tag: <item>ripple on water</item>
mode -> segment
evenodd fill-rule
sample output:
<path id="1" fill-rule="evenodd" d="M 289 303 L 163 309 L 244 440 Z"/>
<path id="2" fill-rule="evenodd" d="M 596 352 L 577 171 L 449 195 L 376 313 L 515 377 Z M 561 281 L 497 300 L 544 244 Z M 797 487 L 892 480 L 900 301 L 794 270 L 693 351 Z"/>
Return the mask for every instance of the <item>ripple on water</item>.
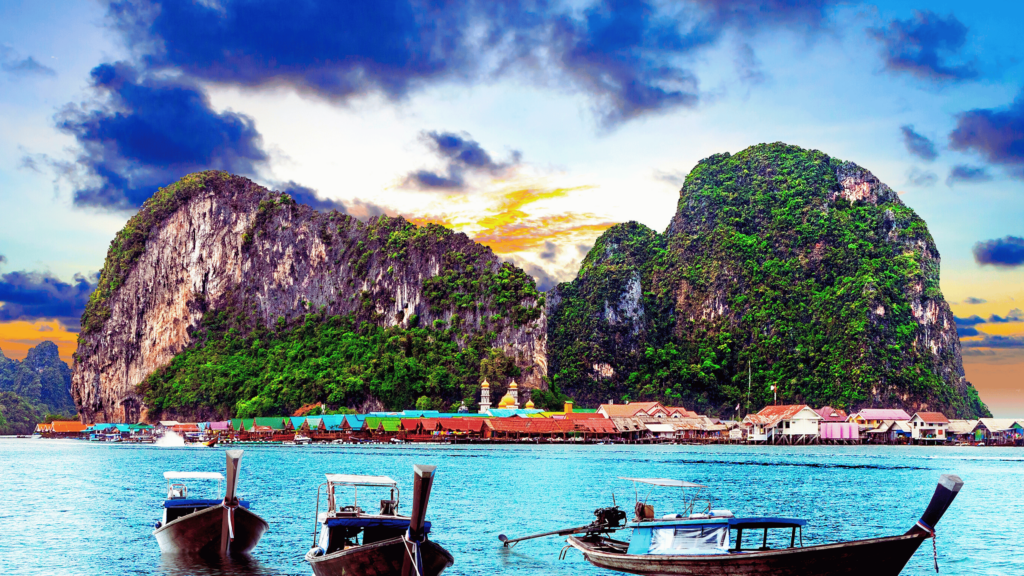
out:
<path id="1" fill-rule="evenodd" d="M 500 547 L 498 533 L 516 536 L 589 522 L 594 508 L 616 502 L 631 508 L 634 488 L 619 476 L 677 477 L 711 486 L 716 504 L 742 515 L 772 514 L 807 518 L 805 545 L 905 532 L 923 512 L 940 473 L 958 473 L 967 485 L 938 529 L 938 550 L 942 574 L 1024 575 L 1024 556 L 1016 552 L 1024 526 L 1024 453 L 1013 448 L 653 446 L 369 446 L 245 447 L 239 488 L 272 526 L 251 558 L 200 562 L 161 555 L 151 533 L 166 486 L 161 474 L 168 470 L 223 470 L 223 449 L 167 448 L 65 441 L 0 439 L 0 571 L 5 574 L 70 574 L 251 575 L 286 576 L 311 574 L 302 557 L 312 541 L 315 490 L 327 472 L 390 475 L 404 487 L 403 510 L 408 512 L 412 463 L 434 464 L 439 467 L 430 507 L 435 539 L 451 551 L 457 562 L 446 575 L 506 574 L 532 576 L 612 574 L 590 567 L 577 553 L 560 562 L 557 558 L 565 539 L 553 538 L 524 542 L 511 551 Z M 655 488 L 650 497 L 658 514 L 674 511 L 682 504 L 679 491 Z M 926 545 L 912 559 L 904 575 L 933 574 L 931 547 Z"/>

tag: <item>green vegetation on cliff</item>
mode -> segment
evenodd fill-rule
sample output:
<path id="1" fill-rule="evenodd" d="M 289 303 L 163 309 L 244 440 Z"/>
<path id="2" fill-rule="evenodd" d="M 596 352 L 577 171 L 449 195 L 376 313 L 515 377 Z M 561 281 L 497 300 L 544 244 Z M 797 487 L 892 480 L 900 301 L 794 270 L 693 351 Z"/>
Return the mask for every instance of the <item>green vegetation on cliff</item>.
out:
<path id="1" fill-rule="evenodd" d="M 142 204 L 141 208 L 116 235 L 108 250 L 96 289 L 91 295 L 82 316 L 80 338 L 101 328 L 111 313 L 108 302 L 112 294 L 119 288 L 137 260 L 144 253 L 151 231 L 162 222 L 197 192 L 216 180 L 224 182 L 237 178 L 225 172 L 212 170 L 188 175 L 173 184 L 159 190 Z"/>
<path id="2" fill-rule="evenodd" d="M 312 402 L 323 402 L 333 406 L 360 406 L 370 398 L 382 402 L 385 409 L 403 409 L 424 403 L 423 396 L 432 409 L 456 408 L 464 400 L 468 406 L 476 405 L 480 380 L 500 381 L 519 376 L 519 368 L 498 349 L 488 347 L 494 333 L 464 334 L 456 326 L 443 329 L 383 327 L 348 316 L 329 316 L 313 313 L 292 327 L 281 322 L 275 327 L 249 326 L 246 316 L 224 311 L 206 314 L 196 344 L 175 357 L 170 364 L 151 374 L 141 386 L 147 406 L 157 413 L 204 414 L 210 417 L 246 417 L 287 413 Z M 468 338 L 467 344 L 460 348 L 458 340 Z"/>
<path id="3" fill-rule="evenodd" d="M 44 341 L 29 350 L 25 359 L 21 361 L 9 359 L 0 351 L 0 434 L 30 434 L 36 425 L 47 417 L 68 418 L 76 412 L 70 393 L 71 369 L 60 359 L 57 346 L 53 342 Z"/>
<path id="4" fill-rule="evenodd" d="M 924 405 L 962 416 L 988 414 L 974 388 L 963 382 L 955 328 L 938 286 L 938 254 L 923 221 L 890 190 L 861 169 L 817 152 L 778 143 L 710 157 L 693 168 L 681 192 L 677 214 L 664 236 L 635 223 L 616 226 L 603 234 L 586 258 L 576 281 L 559 286 L 549 321 L 550 375 L 563 391 L 586 401 L 658 399 L 670 403 L 680 402 L 723 415 L 733 415 L 736 404 L 747 405 L 748 365 L 752 374 L 751 407 L 771 402 L 770 384 L 778 385 L 781 400 L 847 408 L 869 405 L 909 406 Z"/>

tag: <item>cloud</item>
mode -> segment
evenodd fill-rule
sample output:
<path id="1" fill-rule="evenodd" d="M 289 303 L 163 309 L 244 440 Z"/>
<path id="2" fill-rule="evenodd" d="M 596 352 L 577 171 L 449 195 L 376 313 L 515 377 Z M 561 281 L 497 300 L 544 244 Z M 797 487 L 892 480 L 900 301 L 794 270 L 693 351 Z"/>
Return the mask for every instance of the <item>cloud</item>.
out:
<path id="1" fill-rule="evenodd" d="M 912 125 L 903 125 L 900 129 L 904 143 L 909 153 L 923 160 L 932 161 L 936 159 L 938 155 L 934 144 L 931 140 L 915 131 Z"/>
<path id="2" fill-rule="evenodd" d="M 466 173 L 485 174 L 496 177 L 511 175 L 521 161 L 521 152 L 513 151 L 509 161 L 502 163 L 496 162 L 491 155 L 466 133 L 458 134 L 450 132 L 424 132 L 421 136 L 428 144 L 436 155 L 446 163 L 443 173 L 420 170 L 412 172 L 406 176 L 404 184 L 410 188 L 430 189 L 464 190 L 467 184 L 465 178 Z"/>
<path id="3" fill-rule="evenodd" d="M 550 261 L 554 260 L 558 253 L 559 247 L 554 243 L 549 241 L 545 241 L 543 249 L 538 256 L 543 260 Z"/>
<path id="4" fill-rule="evenodd" d="M 535 279 L 538 291 L 546 292 L 558 284 L 560 281 L 540 266 L 518 258 L 510 258 L 509 261 L 522 269 Z"/>
<path id="5" fill-rule="evenodd" d="M 744 43 L 739 48 L 734 61 L 740 81 L 749 85 L 754 85 L 763 84 L 767 79 L 767 75 L 764 70 L 762 63 L 757 57 L 753 49 L 748 43 Z"/>
<path id="6" fill-rule="evenodd" d="M 680 189 L 684 184 L 689 171 L 681 170 L 670 170 L 670 171 L 654 170 L 654 179 L 670 184 Z"/>
<path id="7" fill-rule="evenodd" d="M 0 255 L 0 264 L 8 263 L 7 262 L 7 258 L 5 255 L 1 254 Z"/>
<path id="8" fill-rule="evenodd" d="M 930 11 L 915 11 L 913 19 L 903 20 L 896 19 L 889 23 L 888 28 L 873 28 L 868 33 L 881 42 L 886 69 L 892 72 L 905 72 L 920 78 L 936 81 L 961 81 L 977 78 L 978 72 L 973 62 L 955 63 L 950 60 L 958 56 L 965 43 L 968 28 L 954 16 L 943 17 Z"/>
<path id="9" fill-rule="evenodd" d="M 43 324 L 39 326 L 38 331 L 41 332 L 52 332 L 55 330 L 51 326 Z"/>
<path id="10" fill-rule="evenodd" d="M 973 297 L 966 297 L 963 302 L 965 304 L 983 304 L 987 302 L 987 300 L 979 298 Z"/>
<path id="11" fill-rule="evenodd" d="M 970 340 L 962 342 L 961 346 L 965 348 L 1024 348 L 1024 336 L 1008 336 L 984 335 L 982 339 L 978 340 Z"/>
<path id="12" fill-rule="evenodd" d="M 961 183 L 977 183 L 991 181 L 992 177 L 985 167 L 978 167 L 960 164 L 952 167 L 947 178 L 946 182 L 948 186 Z"/>
<path id="13" fill-rule="evenodd" d="M 609 127 L 645 115 L 699 103 L 698 79 L 685 65 L 686 57 L 717 42 L 728 29 L 750 33 L 763 28 L 783 28 L 808 33 L 820 29 L 832 0 L 796 2 L 789 0 L 744 1 L 696 0 L 686 3 L 657 3 L 635 0 L 600 0 L 583 9 L 574 3 L 544 1 L 524 2 L 385 0 L 374 2 L 306 2 L 226 0 L 195 2 L 111 1 L 108 15 L 133 51 L 153 70 L 176 70 L 195 80 L 253 88 L 283 86 L 340 103 L 372 93 L 397 101 L 426 86 L 457 82 L 474 83 L 514 74 L 520 79 L 585 95 L 602 126 Z"/>
<path id="14" fill-rule="evenodd" d="M 1024 322 L 1024 311 L 1018 308 L 1016 308 L 1009 311 L 1006 318 L 1010 322 Z"/>
<path id="15" fill-rule="evenodd" d="M 991 314 L 987 320 L 987 322 L 992 323 L 1006 323 L 1010 321 L 995 314 Z"/>
<path id="16" fill-rule="evenodd" d="M 358 199 L 343 201 L 322 197 L 317 190 L 304 186 L 293 181 L 289 181 L 285 183 L 278 183 L 273 186 L 280 191 L 289 194 L 296 202 L 310 206 L 316 210 L 325 211 L 335 210 L 362 219 L 382 215 L 388 212 L 384 207 Z"/>
<path id="17" fill-rule="evenodd" d="M 958 337 L 962 338 L 967 337 L 979 336 L 981 333 L 976 329 L 972 327 L 962 327 L 957 325 L 956 330 L 957 328 Z"/>
<path id="18" fill-rule="evenodd" d="M 76 274 L 71 284 L 66 283 L 49 273 L 18 271 L 0 274 L 0 301 L 3 305 L 0 309 L 0 322 L 19 320 L 55 319 L 76 332 L 80 324 L 80 319 L 90 295 L 95 288 L 98 280 L 98 274 L 88 275 Z"/>
<path id="19" fill-rule="evenodd" d="M 960 151 L 971 151 L 979 154 L 989 163 L 1008 167 L 1013 177 L 1024 178 L 1024 91 L 1022 91 L 1008 107 L 996 109 L 975 109 L 960 113 L 957 117 L 957 127 L 949 134 L 950 148 Z"/>
<path id="20" fill-rule="evenodd" d="M 40 63 L 31 56 L 21 59 L 13 48 L 5 45 L 0 45 L 0 69 L 12 75 L 19 76 L 37 75 L 46 76 L 56 76 L 56 72 L 52 69 Z"/>
<path id="21" fill-rule="evenodd" d="M 934 185 L 938 182 L 938 175 L 931 171 L 921 170 L 915 167 L 908 170 L 908 184 L 921 187 L 930 187 Z"/>
<path id="22" fill-rule="evenodd" d="M 91 70 L 91 84 L 101 97 L 98 101 L 79 106 L 70 105 L 57 115 L 57 128 L 75 137 L 79 147 L 77 165 L 81 171 L 75 183 L 74 201 L 76 205 L 120 210 L 137 208 L 160 187 L 171 183 L 189 173 L 206 169 L 218 169 L 241 174 L 254 174 L 258 166 L 267 162 L 268 156 L 262 146 L 262 139 L 249 116 L 229 111 L 219 113 L 212 110 L 208 97 L 201 87 L 187 79 L 156 77 L 141 73 L 129 64 L 120 62 L 112 64 L 102 64 Z"/>
<path id="23" fill-rule="evenodd" d="M 958 327 L 963 326 L 967 327 L 972 326 L 986 322 L 986 320 L 977 315 L 972 315 L 971 317 L 965 318 L 954 317 L 955 323 Z"/>
<path id="24" fill-rule="evenodd" d="M 1024 238 L 1009 236 L 999 239 L 990 240 L 976 243 L 972 249 L 975 261 L 981 265 L 993 265 L 999 267 L 1013 268 L 1024 264 Z"/>

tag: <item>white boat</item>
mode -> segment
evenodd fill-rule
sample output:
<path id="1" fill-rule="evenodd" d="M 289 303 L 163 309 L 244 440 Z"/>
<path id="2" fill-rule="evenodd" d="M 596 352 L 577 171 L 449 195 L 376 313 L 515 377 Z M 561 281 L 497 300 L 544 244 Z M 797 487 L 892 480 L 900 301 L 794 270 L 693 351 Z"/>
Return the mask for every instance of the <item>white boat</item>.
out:
<path id="1" fill-rule="evenodd" d="M 226 454 L 227 484 L 223 499 L 190 498 L 188 488 L 182 480 L 213 481 L 222 482 L 226 479 L 218 472 L 165 472 L 164 476 L 168 483 L 167 498 L 163 505 L 163 517 L 153 532 L 162 553 L 211 554 L 225 554 L 246 553 L 252 550 L 269 527 L 268 523 L 249 510 L 250 503 L 237 497 L 236 490 L 242 450 L 228 450 Z"/>

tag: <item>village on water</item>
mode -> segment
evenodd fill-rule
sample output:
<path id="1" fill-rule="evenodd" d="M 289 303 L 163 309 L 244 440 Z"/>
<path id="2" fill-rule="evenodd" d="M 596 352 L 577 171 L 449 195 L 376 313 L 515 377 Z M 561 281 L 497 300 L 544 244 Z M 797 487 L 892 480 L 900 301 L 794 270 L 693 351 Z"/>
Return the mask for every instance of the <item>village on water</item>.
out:
<path id="1" fill-rule="evenodd" d="M 912 415 L 901 409 L 863 409 L 852 414 L 827 406 L 816 409 L 804 404 L 769 406 L 740 420 L 726 420 L 698 414 L 681 407 L 669 407 L 657 402 L 604 403 L 597 409 L 577 409 L 568 401 L 560 413 L 535 408 L 531 400 L 520 406 L 518 385 L 513 381 L 495 409 L 491 407 L 489 382 L 481 384 L 480 410 L 472 415 L 464 404 L 454 413 L 425 410 L 327 415 L 321 405 L 308 405 L 291 416 L 243 418 L 209 422 L 160 421 L 156 426 L 143 423 L 102 423 L 86 424 L 75 421 L 56 421 L 38 424 L 35 433 L 41 437 L 121 442 L 152 442 L 169 432 L 178 435 L 186 442 L 214 444 L 403 443 L 407 442 L 482 443 L 522 442 L 537 443 L 739 443 L 762 444 L 913 444 L 975 446 L 1024 446 L 1024 418 L 983 418 L 972 420 L 950 419 L 938 412 L 918 412 Z"/>

